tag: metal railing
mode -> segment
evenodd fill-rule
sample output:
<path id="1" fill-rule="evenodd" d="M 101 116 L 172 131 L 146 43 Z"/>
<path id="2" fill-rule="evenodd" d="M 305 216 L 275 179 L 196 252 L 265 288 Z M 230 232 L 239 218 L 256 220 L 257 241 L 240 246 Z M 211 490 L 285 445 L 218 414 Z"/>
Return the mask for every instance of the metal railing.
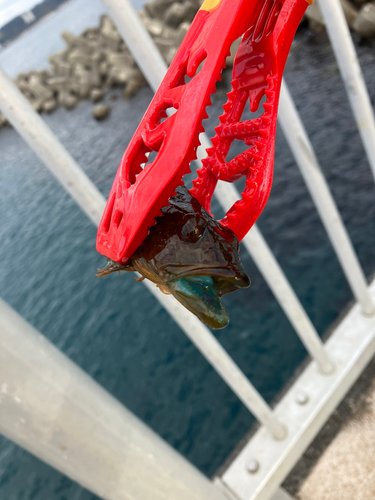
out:
<path id="1" fill-rule="evenodd" d="M 336 329 L 325 346 L 258 228 L 254 226 L 243 242 L 313 360 L 273 411 L 209 330 L 196 318 L 171 297 L 164 295 L 148 281 L 143 282 L 227 384 L 263 426 L 220 478 L 214 484 L 203 476 L 94 382 L 5 304 L 0 303 L 0 377 L 9 387 L 0 416 L 0 432 L 97 494 L 109 500 L 140 499 L 218 499 L 231 498 L 258 500 L 271 498 L 285 477 L 375 352 L 375 283 L 369 287 L 341 218 L 284 81 L 280 99 L 279 121 L 338 257 L 357 304 Z M 94 224 L 98 225 L 106 200 L 7 76 L 0 70 L 0 110 L 62 184 Z M 375 176 L 375 125 L 373 112 L 349 32 L 338 0 L 323 0 L 321 8 L 371 166 Z M 155 91 L 168 68 L 128 0 L 102 0 L 150 85 Z M 215 192 L 218 200 L 225 210 L 240 196 L 233 185 L 221 183 Z M 201 135 L 200 160 L 209 142 L 206 136 Z M 277 496 L 284 498 L 287 494 L 278 489 Z M 261 458 L 256 455 L 260 448 L 265 450 Z"/>

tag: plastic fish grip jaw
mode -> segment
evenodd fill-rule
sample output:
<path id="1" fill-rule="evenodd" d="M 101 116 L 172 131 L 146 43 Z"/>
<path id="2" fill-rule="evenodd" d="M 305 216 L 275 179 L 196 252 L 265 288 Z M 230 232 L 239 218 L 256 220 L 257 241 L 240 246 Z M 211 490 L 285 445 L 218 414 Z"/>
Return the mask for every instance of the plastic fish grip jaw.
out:
<path id="1" fill-rule="evenodd" d="M 246 177 L 245 189 L 240 200 L 232 206 L 221 223 L 233 230 L 239 239 L 243 238 L 258 217 L 266 202 L 271 188 L 278 100 L 283 70 L 290 46 L 299 22 L 309 3 L 304 0 L 206 0 L 197 14 L 170 67 L 123 156 L 98 230 L 97 251 L 117 262 L 126 262 L 147 236 L 149 229 L 178 186 L 183 183 L 182 177 L 190 171 L 189 163 L 196 158 L 196 150 L 199 145 L 199 135 L 203 130 L 202 122 L 207 116 L 206 110 L 233 42 L 243 35 L 233 66 L 232 87 L 215 135 L 191 192 L 209 212 L 213 193 L 218 180 L 232 182 L 242 176 Z M 241 121 L 243 111 L 248 101 L 252 112 L 257 109 L 263 96 L 267 96 L 263 115 L 256 119 Z M 229 162 L 225 160 L 234 139 L 243 141 L 249 148 Z M 148 155 L 156 151 L 156 157 L 148 164 Z M 174 114 L 167 116 L 170 110 L 175 110 Z"/>

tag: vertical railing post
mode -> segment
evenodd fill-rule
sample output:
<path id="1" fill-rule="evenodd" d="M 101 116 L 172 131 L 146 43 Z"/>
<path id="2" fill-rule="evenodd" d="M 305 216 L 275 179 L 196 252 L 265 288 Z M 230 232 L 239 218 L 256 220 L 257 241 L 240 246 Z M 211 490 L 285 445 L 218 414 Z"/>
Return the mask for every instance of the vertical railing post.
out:
<path id="1" fill-rule="evenodd" d="M 352 109 L 367 155 L 374 176 L 375 178 L 375 124 L 374 113 L 360 66 L 351 36 L 340 1 L 341 0 L 318 0 L 319 6 L 322 12 L 326 25 L 328 33 L 346 89 Z"/>
<path id="2" fill-rule="evenodd" d="M 366 280 L 350 239 L 328 186 L 322 172 L 309 139 L 294 104 L 285 81 L 284 80 L 281 89 L 278 118 L 285 136 L 294 156 L 328 234 L 349 284 L 364 313 L 370 315 L 375 314 L 375 306 L 369 292 Z"/>

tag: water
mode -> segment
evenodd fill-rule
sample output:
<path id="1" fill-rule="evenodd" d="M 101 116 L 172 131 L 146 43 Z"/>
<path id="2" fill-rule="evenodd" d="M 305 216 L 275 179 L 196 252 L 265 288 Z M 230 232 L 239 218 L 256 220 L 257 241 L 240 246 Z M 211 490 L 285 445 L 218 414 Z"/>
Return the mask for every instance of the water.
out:
<path id="1" fill-rule="evenodd" d="M 94 277 L 96 268 L 103 265 L 103 260 L 95 251 L 95 229 L 51 175 L 12 129 L 2 129 L 0 133 L 1 166 L 0 171 L 0 242 L 1 296 L 75 362 L 205 473 L 211 476 L 253 424 L 253 418 L 144 287 L 127 274 L 99 279 Z M 301 31 L 298 36 L 288 63 L 286 77 L 366 274 L 373 273 L 375 257 L 375 186 L 329 44 L 322 39 Z M 316 211 L 280 130 L 276 142 L 275 178 L 270 200 L 259 221 L 259 226 L 319 332 L 323 334 L 352 296 Z M 307 354 L 250 258 L 243 252 L 243 264 L 252 280 L 251 288 L 223 298 L 231 316 L 230 326 L 215 335 L 266 399 L 271 401 Z M 102 124 L 91 119 L 92 103 L 82 101 L 73 113 L 62 109 L 43 118 L 103 193 L 107 195 L 123 152 L 152 96 L 151 91 L 144 87 L 132 101 L 106 99 L 112 107 L 112 115 Z M 96 497 L 5 439 L 0 437 L 0 500 L 92 500 Z M 49 35 L 45 22 L 0 54 L 0 62 L 7 61 L 9 72 L 42 65 L 29 46 L 40 40 L 41 32 L 47 37 L 43 44 L 56 46 L 60 30 L 68 27 L 79 32 L 80 16 L 74 15 L 77 4 L 84 16 L 99 15 L 100 2 L 90 0 L 90 8 L 83 9 L 85 0 L 78 0 L 62 8 L 58 15 L 48 19 Z M 371 97 L 375 99 L 374 45 L 361 45 L 358 50 Z M 217 114 L 224 91 L 221 86 L 214 100 L 211 117 Z M 206 126 L 210 135 L 215 124 L 212 117 Z"/>

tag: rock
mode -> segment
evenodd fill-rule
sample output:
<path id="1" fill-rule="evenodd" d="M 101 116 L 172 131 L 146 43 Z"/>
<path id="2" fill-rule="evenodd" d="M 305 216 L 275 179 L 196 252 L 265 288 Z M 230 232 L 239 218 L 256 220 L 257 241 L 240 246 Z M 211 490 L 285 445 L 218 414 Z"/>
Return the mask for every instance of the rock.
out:
<path id="1" fill-rule="evenodd" d="M 194 5 L 190 1 L 186 1 L 182 3 L 175 2 L 168 8 L 163 17 L 164 23 L 173 28 L 177 29 L 181 23 L 185 21 L 190 22 L 192 21 L 197 11 Z"/>
<path id="2" fill-rule="evenodd" d="M 308 7 L 306 11 L 306 17 L 308 20 L 309 24 L 309 28 L 313 31 L 319 33 L 325 30 L 325 26 L 324 19 L 321 13 L 319 6 L 317 2 L 315 2 L 308 6 Z"/>
<path id="3" fill-rule="evenodd" d="M 47 82 L 48 78 L 48 74 L 44 69 L 39 71 L 32 71 L 27 74 L 21 74 L 17 76 L 16 84 L 37 112 L 40 112 L 43 108 L 44 102 L 54 98 L 54 91 L 49 87 Z"/>
<path id="4" fill-rule="evenodd" d="M 176 53 L 178 48 L 175 43 L 174 40 L 167 39 L 159 37 L 155 37 L 154 40 L 155 44 L 161 53 L 163 57 L 168 65 L 172 62 L 173 58 Z"/>
<path id="5" fill-rule="evenodd" d="M 42 110 L 48 113 L 50 113 L 56 109 L 57 105 L 57 101 L 53 98 L 52 98 L 45 101 L 42 106 Z"/>
<path id="6" fill-rule="evenodd" d="M 81 35 L 83 37 L 87 39 L 88 40 L 97 40 L 99 36 L 100 32 L 100 28 L 96 27 L 89 27 L 91 28 L 86 28 Z"/>
<path id="7" fill-rule="evenodd" d="M 100 63 L 99 70 L 99 74 L 103 77 L 105 77 L 107 74 L 109 69 L 109 65 L 108 65 L 107 61 L 103 61 Z"/>
<path id="8" fill-rule="evenodd" d="M 7 124 L 8 123 L 6 117 L 0 113 L 0 127 L 1 127 Z"/>
<path id="9" fill-rule="evenodd" d="M 139 89 L 140 88 L 147 85 L 147 81 L 143 75 L 139 68 L 132 69 L 132 73 L 125 87 L 123 92 L 123 96 L 127 99 L 133 97 Z"/>
<path id="10" fill-rule="evenodd" d="M 101 104 L 94 106 L 92 113 L 93 117 L 98 120 L 102 120 L 106 118 L 110 113 L 110 107 L 107 106 L 102 104 Z"/>
<path id="11" fill-rule="evenodd" d="M 80 97 L 85 98 L 87 97 L 91 89 L 97 87 L 101 86 L 101 78 L 99 68 L 99 66 L 95 64 L 89 65 L 79 64 L 75 64 L 73 68 L 73 72 L 74 86 L 71 86 L 71 89 L 76 91 Z"/>
<path id="12" fill-rule="evenodd" d="M 101 100 L 104 96 L 105 92 L 103 89 L 99 88 L 92 88 L 90 92 L 90 98 L 93 102 L 97 102 Z"/>
<path id="13" fill-rule="evenodd" d="M 147 29 L 151 36 L 161 36 L 163 29 L 164 25 L 163 24 L 160 20 L 151 18 L 146 14 L 146 12 L 142 10 L 138 12 L 140 18 L 146 29 Z"/>
<path id="14" fill-rule="evenodd" d="M 187 32 L 190 27 L 191 23 L 186 22 L 182 22 L 184 23 L 181 23 L 176 33 L 176 37 L 175 41 L 178 48 L 179 47 L 187 33 Z"/>
<path id="15" fill-rule="evenodd" d="M 149 1 L 144 4 L 143 8 L 147 15 L 151 18 L 155 18 L 162 19 L 165 12 L 175 1 L 176 0 L 157 0 L 155 1 Z"/>
<path id="16" fill-rule="evenodd" d="M 195 7 L 197 11 L 199 10 L 203 3 L 203 0 L 190 0 L 191 2 Z"/>
<path id="17" fill-rule="evenodd" d="M 67 60 L 68 52 L 67 50 L 63 50 L 49 56 L 50 67 L 50 71 L 53 76 L 70 76 L 71 72 L 72 72 L 72 68 L 71 64 Z"/>
<path id="18" fill-rule="evenodd" d="M 76 38 L 76 36 L 70 32 L 66 30 L 65 30 L 61 33 L 61 37 L 68 46 L 71 45 L 73 45 Z"/>
<path id="19" fill-rule="evenodd" d="M 102 36 L 104 41 L 109 48 L 114 51 L 118 51 L 120 47 L 120 44 L 122 41 L 121 37 L 111 19 L 107 15 L 102 15 L 100 21 L 100 33 Z"/>
<path id="20" fill-rule="evenodd" d="M 67 56 L 67 60 L 71 65 L 78 64 L 91 64 L 91 54 L 87 51 L 85 51 L 78 47 L 75 47 L 68 52 Z"/>
<path id="21" fill-rule="evenodd" d="M 354 30 L 360 35 L 365 38 L 370 38 L 375 37 L 375 3 L 367 3 L 361 8 L 357 17 L 353 25 Z"/>
<path id="22" fill-rule="evenodd" d="M 73 96 L 70 92 L 63 90 L 61 90 L 58 94 L 58 103 L 59 105 L 64 107 L 67 109 L 73 109 L 78 103 L 78 99 L 74 94 Z"/>
<path id="23" fill-rule="evenodd" d="M 119 59 L 112 64 L 108 61 L 108 66 L 106 82 L 107 87 L 112 87 L 118 85 L 122 86 L 126 84 L 132 76 L 134 67 L 134 62 L 131 58 L 130 64 Z"/>

